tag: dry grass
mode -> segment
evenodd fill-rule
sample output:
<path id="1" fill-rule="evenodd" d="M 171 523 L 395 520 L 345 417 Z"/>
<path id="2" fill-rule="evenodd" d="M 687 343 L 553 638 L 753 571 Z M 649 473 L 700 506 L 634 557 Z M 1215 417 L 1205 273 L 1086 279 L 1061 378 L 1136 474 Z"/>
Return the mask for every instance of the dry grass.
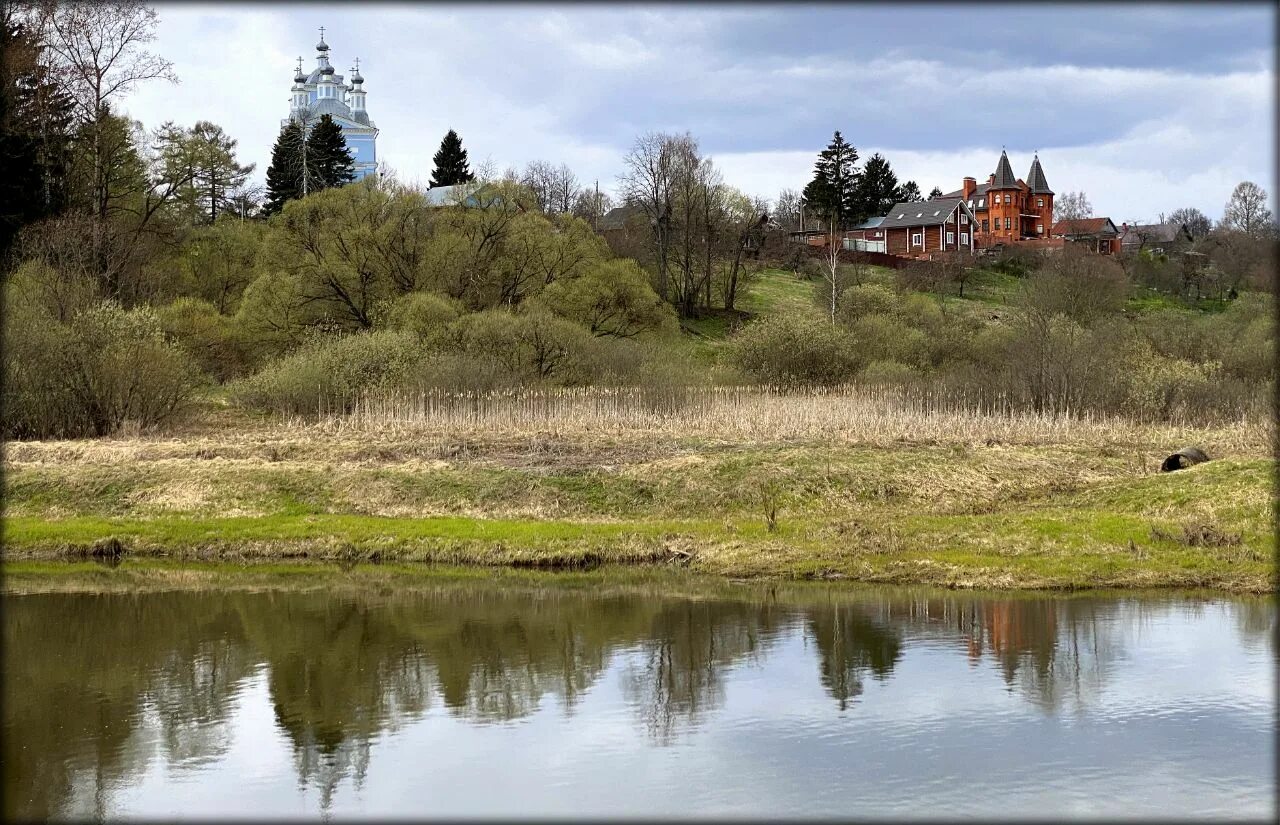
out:
<path id="1" fill-rule="evenodd" d="M 426 392 L 372 396 L 359 399 L 350 415 L 323 417 L 318 425 L 329 432 L 357 431 L 409 436 L 430 432 L 545 433 L 616 436 L 631 435 L 751 442 L 816 440 L 875 445 L 900 443 L 1033 444 L 1073 443 L 1077 444 L 1173 442 L 1182 437 L 1208 437 L 1218 449 L 1253 451 L 1270 443 L 1271 425 L 1263 418 L 1247 418 L 1209 429 L 1184 422 L 1149 425 L 1114 416 L 1034 412 L 1004 399 L 985 401 L 973 394 L 880 387 L 844 387 L 796 391 L 755 387 L 642 388 L 525 390 L 493 393 Z"/>

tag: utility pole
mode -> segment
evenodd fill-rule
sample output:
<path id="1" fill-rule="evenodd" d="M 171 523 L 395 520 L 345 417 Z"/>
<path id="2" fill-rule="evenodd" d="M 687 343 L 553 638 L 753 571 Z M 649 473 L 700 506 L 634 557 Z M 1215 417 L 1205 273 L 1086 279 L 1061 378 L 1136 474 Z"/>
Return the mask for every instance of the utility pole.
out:
<path id="1" fill-rule="evenodd" d="M 599 192 L 598 179 L 595 180 L 595 197 L 593 202 L 592 217 L 592 225 L 593 231 L 597 230 L 598 219 L 600 208 L 600 197 Z"/>

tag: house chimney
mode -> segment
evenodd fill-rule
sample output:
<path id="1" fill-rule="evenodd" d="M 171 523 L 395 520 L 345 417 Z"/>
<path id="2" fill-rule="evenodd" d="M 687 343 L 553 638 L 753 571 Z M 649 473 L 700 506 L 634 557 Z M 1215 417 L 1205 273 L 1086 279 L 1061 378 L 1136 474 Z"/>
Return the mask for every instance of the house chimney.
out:
<path id="1" fill-rule="evenodd" d="M 990 174 L 988 180 L 988 184 L 989 186 L 994 184 L 995 176 L 994 172 Z"/>
<path id="2" fill-rule="evenodd" d="M 972 177 L 964 177 L 962 186 L 963 198 L 967 200 L 976 190 L 976 179 Z"/>

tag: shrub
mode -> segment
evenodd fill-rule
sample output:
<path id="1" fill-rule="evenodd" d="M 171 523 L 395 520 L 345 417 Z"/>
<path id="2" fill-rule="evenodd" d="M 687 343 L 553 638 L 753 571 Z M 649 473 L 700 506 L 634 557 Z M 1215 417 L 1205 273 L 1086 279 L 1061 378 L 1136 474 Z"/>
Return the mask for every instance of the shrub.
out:
<path id="1" fill-rule="evenodd" d="M 781 316 L 771 316 L 750 324 L 733 341 L 731 353 L 734 362 L 747 374 L 763 382 L 778 385 L 803 384 L 833 385 L 847 381 L 855 374 L 860 364 L 851 338 L 845 329 L 822 320 Z"/>
<path id="2" fill-rule="evenodd" d="M 192 298 L 181 298 L 156 311 L 162 329 L 190 356 L 203 372 L 223 382 L 247 373 L 251 364 L 251 357 L 244 337 L 234 318 L 221 314 L 213 304 L 204 300 Z"/>
<path id="3" fill-rule="evenodd" d="M 125 310 L 112 303 L 102 303 L 80 311 L 64 325 L 36 304 L 6 290 L 4 434 L 20 438 L 104 436 L 130 425 L 149 430 L 168 421 L 181 411 L 204 379 L 189 355 L 166 338 L 155 313 L 148 308 Z"/>
<path id="4" fill-rule="evenodd" d="M 893 290 L 880 284 L 865 284 L 849 287 L 838 297 L 837 319 L 846 324 L 850 324 L 859 318 L 868 315 L 885 315 L 893 313 L 899 308 L 900 300 Z"/>
<path id="5" fill-rule="evenodd" d="M 371 390 L 411 387 L 426 354 L 421 341 L 412 333 L 401 331 L 378 331 L 318 337 L 234 386 L 233 397 L 242 404 L 284 413 L 298 414 L 349 411 L 360 395 Z"/>
<path id="6" fill-rule="evenodd" d="M 427 292 L 415 292 L 400 297 L 392 304 L 387 316 L 387 326 L 392 329 L 411 332 L 431 348 L 442 346 L 447 338 L 449 325 L 458 319 L 465 310 L 461 303 L 445 296 Z"/>

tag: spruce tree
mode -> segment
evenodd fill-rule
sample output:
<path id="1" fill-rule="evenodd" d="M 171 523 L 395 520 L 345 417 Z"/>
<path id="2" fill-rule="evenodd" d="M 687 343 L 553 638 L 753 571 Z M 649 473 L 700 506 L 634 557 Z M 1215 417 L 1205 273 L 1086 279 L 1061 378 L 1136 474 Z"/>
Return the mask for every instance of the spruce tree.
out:
<path id="1" fill-rule="evenodd" d="M 942 190 L 936 186 L 930 191 L 928 198 L 930 200 L 940 198 L 943 194 Z"/>
<path id="2" fill-rule="evenodd" d="M 301 124 L 297 121 L 292 120 L 281 129 L 272 151 L 271 161 L 266 173 L 267 197 L 261 212 L 268 216 L 280 212 L 286 202 L 303 196 L 303 151 L 305 142 Z"/>
<path id="3" fill-rule="evenodd" d="M 862 170 L 857 187 L 857 212 L 865 217 L 885 216 L 898 200 L 899 188 L 897 178 L 888 161 L 878 153 L 867 160 Z"/>
<path id="4" fill-rule="evenodd" d="M 897 197 L 897 201 L 902 202 L 919 202 L 924 200 L 917 184 L 913 181 L 907 181 L 899 190 Z"/>
<path id="5" fill-rule="evenodd" d="M 864 218 L 859 213 L 856 190 L 858 175 L 855 165 L 858 155 L 855 147 L 845 141 L 837 129 L 829 146 L 821 152 L 815 167 L 815 178 L 807 185 L 803 193 L 804 201 L 809 207 L 828 219 L 834 227 L 843 229 Z"/>
<path id="6" fill-rule="evenodd" d="M 311 172 L 313 184 L 307 187 L 309 191 L 343 185 L 354 180 L 354 161 L 348 149 L 341 128 L 330 115 L 326 114 L 320 117 L 307 139 L 307 167 Z"/>
<path id="7" fill-rule="evenodd" d="M 0 121 L 0 158 L 4 159 L 6 171 L 0 178 L 0 261 L 12 239 L 23 225 L 59 214 L 67 208 L 70 195 L 69 179 L 74 118 L 71 98 L 52 75 L 43 56 L 43 48 L 27 28 L 11 19 L 0 21 Z"/>
<path id="8" fill-rule="evenodd" d="M 461 139 L 454 130 L 450 129 L 443 138 L 439 149 L 433 158 L 435 166 L 430 181 L 430 187 L 450 186 L 473 181 L 474 175 L 469 171 L 467 152 L 462 146 Z"/>

